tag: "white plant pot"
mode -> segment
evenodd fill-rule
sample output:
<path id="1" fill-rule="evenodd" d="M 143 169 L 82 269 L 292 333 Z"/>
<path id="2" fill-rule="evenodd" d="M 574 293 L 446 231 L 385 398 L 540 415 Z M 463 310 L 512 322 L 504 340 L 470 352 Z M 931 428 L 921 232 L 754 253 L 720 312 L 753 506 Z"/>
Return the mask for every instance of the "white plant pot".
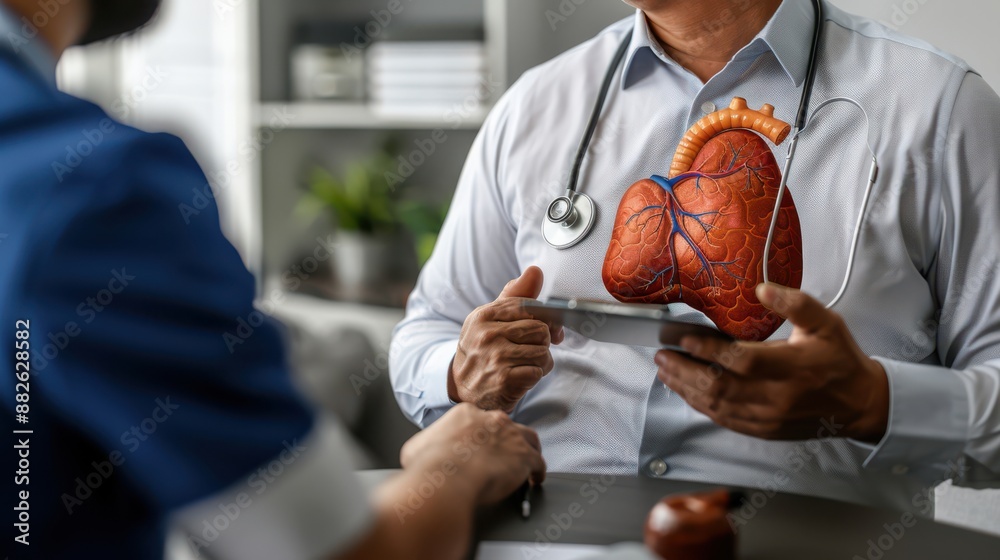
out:
<path id="1" fill-rule="evenodd" d="M 380 235 L 371 235 L 354 232 L 340 231 L 335 236 L 336 240 L 331 261 L 338 292 L 347 299 L 360 300 L 378 291 L 392 281 L 396 261 L 399 261 L 400 241 L 398 236 L 384 234 Z"/>

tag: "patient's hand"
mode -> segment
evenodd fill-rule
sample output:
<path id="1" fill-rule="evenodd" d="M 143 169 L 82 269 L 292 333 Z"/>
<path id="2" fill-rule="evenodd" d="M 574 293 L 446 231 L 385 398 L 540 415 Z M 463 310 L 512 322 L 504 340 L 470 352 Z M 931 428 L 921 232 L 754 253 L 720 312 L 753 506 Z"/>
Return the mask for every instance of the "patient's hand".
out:
<path id="1" fill-rule="evenodd" d="M 543 275 L 538 267 L 529 267 L 521 277 L 508 283 L 496 301 L 478 308 L 469 315 L 463 326 L 456 354 L 449 373 L 448 386 L 449 397 L 456 402 L 469 402 L 482 409 L 499 409 L 510 413 L 524 395 L 552 370 L 553 362 L 549 347 L 551 343 L 559 344 L 564 338 L 563 330 L 536 319 L 522 309 L 523 301 L 538 297 L 542 287 Z"/>
<path id="2" fill-rule="evenodd" d="M 400 458 L 402 466 L 408 470 L 424 471 L 429 479 L 442 478 L 442 483 L 465 484 L 480 505 L 494 503 L 507 497 L 527 480 L 537 484 L 544 480 L 546 469 L 538 436 L 533 430 L 512 421 L 506 413 L 499 411 L 483 411 L 470 404 L 459 404 L 428 428 L 420 432 L 404 444 Z"/>
<path id="3" fill-rule="evenodd" d="M 662 351 L 657 354 L 658 377 L 694 408 L 722 426 L 741 433 L 767 439 L 789 440 L 821 437 L 842 437 L 877 443 L 884 435 L 888 420 L 889 394 L 888 379 L 881 365 L 862 352 L 841 317 L 801 291 L 769 284 L 757 288 L 757 296 L 763 304 L 790 321 L 795 326 L 788 341 L 758 343 L 740 342 L 732 343 L 706 338 L 685 338 L 681 345 L 694 357 L 714 364 L 708 365 L 675 352 Z M 819 434 L 821 425 L 827 429 Z"/>

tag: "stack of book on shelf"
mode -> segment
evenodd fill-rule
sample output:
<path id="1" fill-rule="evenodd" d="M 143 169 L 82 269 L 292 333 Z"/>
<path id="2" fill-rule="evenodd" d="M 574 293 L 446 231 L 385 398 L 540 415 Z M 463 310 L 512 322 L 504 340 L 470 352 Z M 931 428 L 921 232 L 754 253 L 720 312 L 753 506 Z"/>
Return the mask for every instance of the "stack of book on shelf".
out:
<path id="1" fill-rule="evenodd" d="M 373 44 L 367 52 L 368 91 L 373 111 L 384 116 L 407 118 L 442 119 L 464 118 L 488 102 L 492 94 L 489 90 L 486 72 L 485 49 L 482 39 L 441 39 L 444 34 L 427 32 L 416 39 L 395 38 Z"/>

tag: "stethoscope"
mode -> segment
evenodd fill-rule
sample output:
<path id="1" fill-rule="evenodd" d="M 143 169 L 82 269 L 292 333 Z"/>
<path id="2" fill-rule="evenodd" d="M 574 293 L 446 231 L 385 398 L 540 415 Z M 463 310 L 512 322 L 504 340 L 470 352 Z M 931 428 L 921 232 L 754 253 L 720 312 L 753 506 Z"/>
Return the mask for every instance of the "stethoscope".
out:
<path id="1" fill-rule="evenodd" d="M 577 190 L 580 172 L 601 116 L 611 85 L 631 42 L 632 35 L 629 31 L 618 48 L 607 70 L 574 161 L 566 192 L 549 203 L 542 225 L 542 236 L 555 249 L 567 249 L 579 243 L 589 234 L 596 220 L 596 205 L 589 196 Z M 826 307 L 833 307 L 845 294 L 854 264 L 857 247 L 870 198 L 879 172 L 878 162 L 870 139 L 871 125 L 868 113 L 857 100 L 845 97 L 831 98 L 818 105 L 810 117 L 809 106 L 816 75 L 818 53 L 822 35 L 824 12 L 821 0 L 813 0 L 816 18 L 807 73 L 783 169 L 764 249 L 764 255 L 769 255 L 778 221 L 780 209 L 799 138 L 821 110 L 835 103 L 846 102 L 862 111 L 866 124 L 866 145 L 871 157 L 869 176 L 852 238 L 845 275 L 839 290 Z M 763 282 L 769 282 L 768 258 L 763 258 Z"/>

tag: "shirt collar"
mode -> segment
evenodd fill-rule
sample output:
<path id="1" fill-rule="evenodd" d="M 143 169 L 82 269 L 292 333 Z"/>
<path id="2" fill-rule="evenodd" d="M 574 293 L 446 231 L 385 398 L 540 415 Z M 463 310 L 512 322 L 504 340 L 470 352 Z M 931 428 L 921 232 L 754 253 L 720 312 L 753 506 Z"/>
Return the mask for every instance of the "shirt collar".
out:
<path id="1" fill-rule="evenodd" d="M 33 69 L 49 84 L 55 88 L 56 82 L 56 69 L 57 61 L 51 50 L 41 37 L 36 27 L 19 16 L 0 1 L 0 48 L 9 50 Z M 26 35 L 25 30 L 35 33 L 30 36 Z"/>
<path id="2" fill-rule="evenodd" d="M 772 52 L 796 87 L 805 80 L 811 48 L 815 17 L 815 11 L 810 0 L 783 0 L 777 11 L 757 36 L 734 56 L 734 60 L 754 59 L 768 51 Z M 623 90 L 649 73 L 643 71 L 644 60 L 651 54 L 669 64 L 677 65 L 664 51 L 650 29 L 644 13 L 640 10 L 636 10 L 631 42 L 626 56 L 621 85 Z"/>

